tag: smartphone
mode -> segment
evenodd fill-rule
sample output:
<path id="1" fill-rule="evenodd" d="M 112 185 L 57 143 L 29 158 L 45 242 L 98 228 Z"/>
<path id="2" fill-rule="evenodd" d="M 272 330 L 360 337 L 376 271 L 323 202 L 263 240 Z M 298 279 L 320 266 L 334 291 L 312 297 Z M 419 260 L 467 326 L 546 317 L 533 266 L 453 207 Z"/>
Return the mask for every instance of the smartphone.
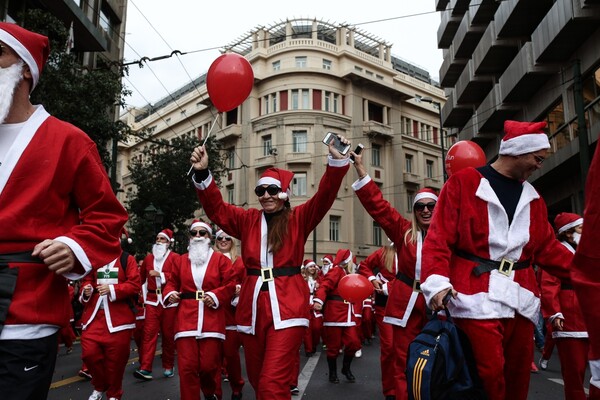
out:
<path id="1" fill-rule="evenodd" d="M 360 143 L 359 143 L 356 148 L 355 147 L 354 153 L 358 155 L 358 154 L 362 154 L 361 153 L 364 148 L 364 145 Z M 348 158 L 350 158 L 350 162 L 354 163 L 354 156 L 352 155 Z"/>
<path id="2" fill-rule="evenodd" d="M 345 144 L 341 142 L 337 134 L 332 132 L 328 132 L 323 141 L 324 144 L 328 145 L 333 142 L 334 148 L 335 148 L 343 155 L 347 154 L 350 149 L 351 145 L 349 144 Z"/>

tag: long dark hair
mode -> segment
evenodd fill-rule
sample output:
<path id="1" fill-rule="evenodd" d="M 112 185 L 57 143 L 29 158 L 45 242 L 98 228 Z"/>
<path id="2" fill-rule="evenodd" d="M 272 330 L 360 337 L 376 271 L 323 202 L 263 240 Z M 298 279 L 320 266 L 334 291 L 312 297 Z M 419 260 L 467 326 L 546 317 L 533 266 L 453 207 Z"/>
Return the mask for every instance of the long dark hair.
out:
<path id="1" fill-rule="evenodd" d="M 272 253 L 276 253 L 283 247 L 284 239 L 288 233 L 288 225 L 291 212 L 291 207 L 289 201 L 286 201 L 281 212 L 271 218 L 268 223 L 268 234 L 267 241 Z"/>

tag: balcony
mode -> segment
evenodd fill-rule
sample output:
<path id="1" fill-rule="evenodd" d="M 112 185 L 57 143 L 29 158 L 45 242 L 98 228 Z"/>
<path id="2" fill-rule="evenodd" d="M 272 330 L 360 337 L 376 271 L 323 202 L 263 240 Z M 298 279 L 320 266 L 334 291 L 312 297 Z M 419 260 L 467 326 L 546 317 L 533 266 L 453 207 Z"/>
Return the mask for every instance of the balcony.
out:
<path id="1" fill-rule="evenodd" d="M 362 131 L 363 135 L 371 138 L 379 135 L 384 137 L 385 139 L 390 140 L 392 139 L 394 133 L 392 127 L 375 121 L 367 121 L 363 123 Z"/>
<path id="2" fill-rule="evenodd" d="M 295 165 L 301 164 L 308 165 L 312 163 L 313 161 L 314 156 L 312 154 L 303 152 L 286 152 L 284 158 L 286 163 L 291 165 L 292 164 L 297 164 Z"/>
<path id="3" fill-rule="evenodd" d="M 441 14 L 441 21 L 437 33 L 438 48 L 448 49 L 453 40 L 455 34 L 459 26 L 462 19 L 462 15 L 457 16 L 453 15 L 451 11 L 443 11 Z"/>
<path id="4" fill-rule="evenodd" d="M 403 180 L 405 184 L 412 185 L 416 185 L 416 186 L 420 185 L 421 181 L 422 181 L 421 177 L 417 174 L 410 172 L 404 172 L 403 175 Z"/>
<path id="5" fill-rule="evenodd" d="M 45 2 L 47 9 L 67 25 L 73 22 L 74 33 L 75 37 L 75 50 L 80 51 L 98 51 L 100 52 L 109 50 L 109 43 L 107 39 L 103 34 L 102 29 L 94 25 L 90 19 L 85 15 L 81 8 L 76 5 L 74 1 L 70 0 L 57 0 L 53 1 Z"/>
<path id="6" fill-rule="evenodd" d="M 424 186 L 426 187 L 430 187 L 435 189 L 440 190 L 442 186 L 442 181 L 441 179 L 429 178 L 425 178 L 424 182 Z"/>
<path id="7" fill-rule="evenodd" d="M 467 11 L 464 16 L 460 24 L 453 41 L 454 57 L 458 59 L 470 58 L 474 50 L 482 36 L 486 28 L 486 25 L 478 24 L 480 25 L 474 23 L 472 14 Z"/>
<path id="8" fill-rule="evenodd" d="M 449 0 L 436 0 L 436 11 L 444 11 L 447 7 L 449 3 Z"/>
<path id="9" fill-rule="evenodd" d="M 529 37 L 553 5 L 554 0 L 507 0 L 502 2 L 495 14 L 494 21 L 499 38 Z"/>
<path id="10" fill-rule="evenodd" d="M 468 58 L 458 59 L 454 57 L 454 51 L 452 45 L 448 50 L 444 50 L 444 59 L 440 68 L 440 85 L 443 87 L 454 87 L 467 62 L 468 62 Z"/>
<path id="11" fill-rule="evenodd" d="M 237 139 L 242 136 L 242 124 L 234 124 L 227 126 L 218 132 L 215 136 L 217 140 L 222 141 L 228 141 Z"/>
<path id="12" fill-rule="evenodd" d="M 454 93 L 450 93 L 444 106 L 442 109 L 442 119 L 444 128 L 455 127 L 462 128 L 467 122 L 473 113 L 473 109 L 472 105 L 464 104 L 457 104 Z"/>
<path id="13" fill-rule="evenodd" d="M 455 94 L 457 99 L 457 103 L 462 104 L 467 104 L 472 103 L 479 104 L 494 86 L 494 77 L 490 75 L 478 75 L 474 73 L 474 64 L 473 60 L 469 60 L 466 67 L 457 82 L 455 88 Z"/>
<path id="14" fill-rule="evenodd" d="M 495 26 L 492 22 L 487 28 L 474 51 L 472 56 L 474 73 L 481 75 L 492 75 L 499 77 L 518 53 L 520 45 L 520 40 L 516 39 L 504 39 L 498 38 Z"/>

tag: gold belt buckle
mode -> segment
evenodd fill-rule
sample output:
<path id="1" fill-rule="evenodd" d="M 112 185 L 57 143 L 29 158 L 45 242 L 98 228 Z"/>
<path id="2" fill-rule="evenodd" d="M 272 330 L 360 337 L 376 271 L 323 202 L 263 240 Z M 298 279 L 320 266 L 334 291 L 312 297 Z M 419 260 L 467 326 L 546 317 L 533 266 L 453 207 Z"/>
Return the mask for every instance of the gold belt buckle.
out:
<path id="1" fill-rule="evenodd" d="M 420 281 L 415 279 L 413 282 L 413 292 L 422 292 L 420 288 Z"/>
<path id="2" fill-rule="evenodd" d="M 344 299 L 343 302 L 345 304 L 350 304 L 350 302 Z"/>
<path id="3" fill-rule="evenodd" d="M 261 269 L 261 277 L 263 282 L 267 282 L 275 280 L 274 279 L 273 272 L 273 268 L 264 268 L 266 269 Z"/>
<path id="4" fill-rule="evenodd" d="M 204 295 L 204 291 L 202 290 L 198 291 L 196 291 L 196 299 L 197 301 L 201 301 L 202 300 Z"/>
<path id="5" fill-rule="evenodd" d="M 157 295 L 161 295 L 162 291 L 161 292 L 161 288 L 157 288 L 155 291 L 156 296 Z"/>
<path id="6" fill-rule="evenodd" d="M 503 258 L 502 257 L 498 271 L 502 274 L 508 277 L 511 273 L 513 269 L 514 263 L 513 261 Z M 509 265 L 506 269 L 505 265 L 507 264 Z"/>

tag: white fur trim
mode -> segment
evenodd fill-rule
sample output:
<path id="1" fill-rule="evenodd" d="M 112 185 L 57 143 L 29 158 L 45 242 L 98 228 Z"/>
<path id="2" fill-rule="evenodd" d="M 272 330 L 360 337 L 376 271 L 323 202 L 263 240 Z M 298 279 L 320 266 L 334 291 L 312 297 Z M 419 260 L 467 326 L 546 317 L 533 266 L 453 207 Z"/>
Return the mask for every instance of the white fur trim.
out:
<path id="1" fill-rule="evenodd" d="M 212 175 L 209 170 L 209 176 L 203 181 L 199 183 L 194 180 L 194 175 L 192 175 L 192 180 L 196 189 L 200 190 L 204 190 L 212 183 L 213 179 Z"/>
<path id="2" fill-rule="evenodd" d="M 589 360 L 589 361 L 591 376 L 590 384 L 600 389 L 600 359 L 596 359 L 598 360 Z"/>
<path id="3" fill-rule="evenodd" d="M 429 276 L 426 281 L 421 283 L 420 287 L 425 297 L 426 303 L 428 306 L 434 296 L 442 291 L 453 287 L 450 283 L 449 278 L 438 274 L 434 274 Z"/>
<path id="4" fill-rule="evenodd" d="M 199 221 L 194 223 L 190 226 L 190 230 L 191 230 L 198 227 L 202 227 L 206 229 L 212 236 L 212 228 L 207 224 L 201 221 Z"/>
<path id="5" fill-rule="evenodd" d="M 550 145 L 548 137 L 544 132 L 539 133 L 525 134 L 510 139 L 501 141 L 499 152 L 500 155 L 509 155 L 513 156 L 522 155 L 544 149 L 549 149 Z"/>
<path id="6" fill-rule="evenodd" d="M 357 191 L 362 188 L 373 179 L 368 175 L 366 175 L 363 179 L 357 180 L 352 184 L 352 187 L 354 191 Z"/>
<path id="7" fill-rule="evenodd" d="M 335 159 L 329 154 L 328 155 L 328 165 L 334 167 L 342 167 L 347 165 L 350 163 L 350 159 L 349 158 Z"/>
<path id="8" fill-rule="evenodd" d="M 71 272 L 62 274 L 66 279 L 73 280 L 77 280 L 83 277 L 92 270 L 92 266 L 90 261 L 82 247 L 74 240 L 68 237 L 64 236 L 60 236 L 54 239 L 54 240 L 65 244 L 71 249 L 76 257 L 83 267 L 85 271 L 83 275 L 78 274 Z"/>
<path id="9" fill-rule="evenodd" d="M 274 178 L 270 177 L 263 177 L 259 179 L 256 185 L 256 187 L 264 185 L 275 185 L 281 188 L 281 182 L 278 180 Z"/>
<path id="10" fill-rule="evenodd" d="M 552 333 L 552 337 L 555 338 L 588 338 L 588 333 L 584 331 L 582 332 L 575 332 L 557 331 L 553 331 Z"/>
<path id="11" fill-rule="evenodd" d="M 175 340 L 186 337 L 194 337 L 197 339 L 211 338 L 215 338 L 223 340 L 225 340 L 225 335 L 221 333 L 213 332 L 188 331 L 181 331 L 183 332 L 178 332 L 175 336 Z"/>
<path id="12" fill-rule="evenodd" d="M 169 236 L 161 231 L 161 232 L 158 233 L 157 236 L 160 236 L 165 238 L 169 240 L 170 242 L 171 238 Z"/>
<path id="13" fill-rule="evenodd" d="M 579 218 L 579 219 L 563 226 L 558 231 L 559 234 L 565 231 L 583 224 L 583 218 Z"/>
<path id="14" fill-rule="evenodd" d="M 29 67 L 32 75 L 33 80 L 33 84 L 31 90 L 32 92 L 39 80 L 40 75 L 40 71 L 36 62 L 34 58 L 26 47 L 21 44 L 16 38 L 9 33 L 1 29 L 0 30 L 0 40 L 7 44 Z"/>
<path id="15" fill-rule="evenodd" d="M 434 194 L 425 192 L 421 192 L 416 195 L 415 196 L 413 200 L 413 206 L 415 205 L 417 201 L 422 200 L 420 199 L 428 198 L 432 199 L 437 202 L 438 201 L 438 197 Z"/>

